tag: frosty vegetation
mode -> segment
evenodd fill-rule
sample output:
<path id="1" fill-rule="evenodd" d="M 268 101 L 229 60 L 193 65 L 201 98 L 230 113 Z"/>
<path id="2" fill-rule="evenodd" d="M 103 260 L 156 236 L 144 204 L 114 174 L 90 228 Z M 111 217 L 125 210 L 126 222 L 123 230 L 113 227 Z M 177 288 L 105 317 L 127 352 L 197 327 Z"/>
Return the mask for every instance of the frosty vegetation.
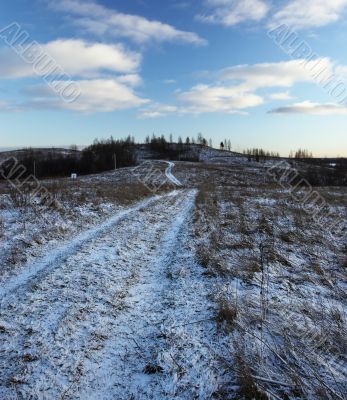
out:
<path id="1" fill-rule="evenodd" d="M 175 167 L 170 171 L 183 185 L 175 188 L 165 175 L 167 164 L 157 162 L 150 174 L 141 176 L 133 166 L 71 180 L 67 178 L 41 180 L 60 206 L 45 207 L 12 188 L 4 181 L 0 184 L 1 296 L 0 321 L 0 398 L 6 399 L 224 399 L 340 400 L 346 398 L 346 328 L 346 285 L 347 251 L 345 235 L 333 240 L 327 231 L 330 219 L 347 217 L 345 174 L 335 175 L 336 167 L 317 160 L 291 160 L 305 178 L 315 171 L 324 171 L 335 178 L 312 183 L 329 204 L 331 211 L 327 216 L 327 225 L 318 223 L 292 196 L 265 172 L 276 163 L 276 157 L 258 160 L 226 151 L 213 151 L 203 144 L 197 144 L 184 153 L 190 161 L 175 161 Z M 148 159 L 156 152 L 163 152 L 162 142 L 137 148 L 137 158 Z M 183 141 L 174 148 L 181 150 L 186 145 Z"/>

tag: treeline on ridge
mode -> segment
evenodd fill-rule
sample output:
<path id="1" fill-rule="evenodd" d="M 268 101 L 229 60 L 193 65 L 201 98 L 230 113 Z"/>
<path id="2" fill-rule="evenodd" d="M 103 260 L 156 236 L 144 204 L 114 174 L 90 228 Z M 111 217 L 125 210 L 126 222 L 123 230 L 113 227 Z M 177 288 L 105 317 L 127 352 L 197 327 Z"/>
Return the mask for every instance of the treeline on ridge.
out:
<path id="1" fill-rule="evenodd" d="M 40 149 L 33 149 L 29 148 L 14 154 L 13 157 L 17 157 L 19 162 L 25 169 L 24 174 L 22 168 L 18 171 L 18 175 L 21 174 L 20 178 L 24 179 L 28 176 L 33 175 L 37 178 L 58 177 L 66 177 L 73 173 L 80 175 L 94 174 L 112 170 L 116 168 L 130 167 L 137 165 L 137 158 L 140 145 L 135 143 L 134 137 L 129 136 L 125 139 L 116 140 L 112 137 L 108 139 L 98 140 L 96 139 L 93 144 L 85 148 L 81 151 L 78 151 L 76 146 L 72 146 L 70 150 Z M 180 139 L 179 143 L 173 143 L 167 142 L 164 136 L 156 137 L 154 134 L 151 139 L 146 139 L 150 149 L 158 157 L 166 159 L 189 161 L 198 161 L 197 155 L 191 152 L 189 143 L 183 143 Z M 8 175 L 13 167 L 13 163 L 8 163 L 8 165 L 3 165 L 4 173 L 2 177 Z"/>

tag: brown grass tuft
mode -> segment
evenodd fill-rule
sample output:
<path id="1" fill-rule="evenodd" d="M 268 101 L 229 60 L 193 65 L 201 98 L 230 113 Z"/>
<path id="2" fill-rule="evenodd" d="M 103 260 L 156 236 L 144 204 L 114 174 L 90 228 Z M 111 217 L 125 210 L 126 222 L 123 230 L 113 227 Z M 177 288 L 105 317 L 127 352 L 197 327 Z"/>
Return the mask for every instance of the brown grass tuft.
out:
<path id="1" fill-rule="evenodd" d="M 236 355 L 236 363 L 238 371 L 238 382 L 239 388 L 238 393 L 239 399 L 248 400 L 268 400 L 268 396 L 267 396 L 258 389 L 255 379 L 253 378 L 251 370 L 248 364 L 245 360 L 245 356 L 239 350 Z"/>
<path id="2" fill-rule="evenodd" d="M 219 326 L 219 327 L 224 329 L 228 332 L 232 331 L 234 327 L 234 323 L 237 317 L 238 311 L 235 305 L 231 303 L 226 299 L 221 299 L 218 303 L 218 311 L 216 319 Z"/>

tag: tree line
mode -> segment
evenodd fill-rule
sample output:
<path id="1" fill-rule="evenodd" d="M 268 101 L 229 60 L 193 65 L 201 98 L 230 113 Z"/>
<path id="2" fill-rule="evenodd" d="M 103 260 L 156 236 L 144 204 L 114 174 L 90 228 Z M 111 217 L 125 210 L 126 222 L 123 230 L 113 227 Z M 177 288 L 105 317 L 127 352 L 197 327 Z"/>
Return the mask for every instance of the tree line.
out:
<path id="1" fill-rule="evenodd" d="M 257 162 L 264 161 L 270 158 L 280 158 L 280 154 L 278 152 L 274 152 L 266 151 L 263 149 L 259 148 L 255 148 L 253 149 L 248 149 L 243 151 L 243 154 L 248 157 L 249 162 L 250 161 L 255 161 Z"/>
<path id="2" fill-rule="evenodd" d="M 202 133 L 198 133 L 196 138 L 193 136 L 188 136 L 184 139 L 183 140 L 182 136 L 178 136 L 177 142 L 174 141 L 173 136 L 171 133 L 169 136 L 169 140 L 166 139 L 164 134 L 158 137 L 153 133 L 152 137 L 148 136 L 146 136 L 145 142 L 146 144 L 150 144 L 159 142 L 167 144 L 173 144 L 184 145 L 197 144 L 199 145 L 213 147 L 213 142 L 211 138 L 208 141 L 207 139 L 203 137 Z"/>
<path id="3" fill-rule="evenodd" d="M 73 173 L 80 175 L 94 174 L 112 170 L 116 168 L 130 167 L 136 165 L 139 146 L 132 135 L 127 137 L 128 138 L 116 140 L 111 136 L 110 138 L 101 140 L 95 139 L 93 144 L 85 148 L 81 151 L 77 151 L 77 146 L 71 146 L 70 150 L 40 149 L 35 149 L 29 148 L 19 152 L 15 152 L 14 156 L 18 158 L 25 171 L 21 168 L 18 172 L 22 180 L 33 174 L 36 178 L 59 177 L 66 177 Z M 178 143 L 173 143 L 172 135 L 170 135 L 171 142 L 167 141 L 164 135 L 157 136 L 153 134 L 151 138 L 147 137 L 146 142 L 157 157 L 167 158 L 172 160 L 193 161 L 198 161 L 198 154 L 191 151 L 190 143 L 194 143 L 207 146 L 207 140 L 200 134 L 197 135 L 197 139 L 187 137 L 184 144 L 181 137 L 178 138 Z M 10 162 L 7 167 L 9 173 L 11 170 Z"/>
<path id="4" fill-rule="evenodd" d="M 136 160 L 135 143 L 134 138 L 130 136 L 123 140 L 114 140 L 112 137 L 104 140 L 95 140 L 93 144 L 85 148 L 81 151 L 77 151 L 74 147 L 72 149 L 58 152 L 53 149 L 41 150 L 31 149 L 27 149 L 18 156 L 20 164 L 26 169 L 21 168 L 18 172 L 22 180 L 33 174 L 37 179 L 49 177 L 63 177 L 70 176 L 71 172 L 80 175 L 84 175 L 98 173 L 114 169 L 136 165 Z M 5 171 L 4 176 L 10 172 L 11 166 L 10 163 L 7 168 L 10 171 Z"/>
<path id="5" fill-rule="evenodd" d="M 289 158 L 302 159 L 312 159 L 313 157 L 313 156 L 312 152 L 311 152 L 306 149 L 300 149 L 295 152 L 295 154 L 292 150 L 291 153 L 290 151 Z"/>
<path id="6" fill-rule="evenodd" d="M 124 139 L 115 140 L 112 136 L 108 139 L 95 140 L 93 144 L 80 151 L 77 150 L 77 146 L 71 146 L 70 150 L 28 149 L 18 152 L 18 159 L 25 169 L 25 173 L 21 170 L 17 173 L 23 173 L 19 178 L 24 179 L 31 174 L 37 178 L 58 177 L 66 177 L 73 173 L 81 175 L 95 174 L 119 168 L 135 166 L 141 145 L 136 143 L 134 137 L 130 136 Z M 196 138 L 187 136 L 185 140 L 179 137 L 177 142 L 173 141 L 171 134 L 168 141 L 164 135 L 157 136 L 153 133 L 152 137 L 146 136 L 145 143 L 152 152 L 153 157 L 166 159 L 186 161 L 199 161 L 199 149 L 194 148 L 190 145 L 208 146 L 212 147 L 212 139 L 207 140 L 200 132 Z M 307 160 L 308 166 L 305 171 L 305 177 L 314 185 L 330 185 L 347 184 L 347 159 L 337 159 L 333 165 L 328 160 L 312 158 L 312 153 L 307 150 L 298 149 L 295 153 L 291 151 L 290 158 L 302 161 Z M 243 150 L 244 155 L 250 161 L 263 162 L 270 158 L 280 158 L 280 154 L 276 152 L 270 152 L 260 148 Z M 231 150 L 230 140 L 221 141 L 221 149 Z M 11 172 L 11 165 L 6 167 Z"/>

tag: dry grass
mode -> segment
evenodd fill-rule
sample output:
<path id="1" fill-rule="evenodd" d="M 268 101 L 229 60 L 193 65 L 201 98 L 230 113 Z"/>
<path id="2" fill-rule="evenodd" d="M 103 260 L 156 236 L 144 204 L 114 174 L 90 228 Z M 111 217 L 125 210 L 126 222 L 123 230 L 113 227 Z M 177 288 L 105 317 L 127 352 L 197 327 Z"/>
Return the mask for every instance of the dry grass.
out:
<path id="1" fill-rule="evenodd" d="M 254 257 L 253 259 L 245 260 L 244 271 L 243 277 L 244 281 L 248 283 L 252 283 L 254 278 L 254 275 L 261 272 L 261 268 L 259 263 L 259 259 L 258 259 Z"/>
<path id="2" fill-rule="evenodd" d="M 341 253 L 342 253 L 340 259 L 341 257 L 341 266 L 343 270 L 346 270 L 347 268 L 347 245 L 345 245 Z"/>
<path id="3" fill-rule="evenodd" d="M 292 244 L 295 243 L 296 238 L 294 233 L 291 231 L 287 231 L 285 232 L 281 232 L 279 236 L 282 241 L 288 244 Z"/>
<path id="4" fill-rule="evenodd" d="M 247 354 L 239 358 L 238 371 L 240 389 L 237 399 L 267 399 L 262 389 L 271 391 L 283 399 L 304 398 L 317 391 L 316 398 L 332 399 L 331 392 L 325 397 L 324 386 L 310 378 L 301 381 L 302 372 L 298 366 L 301 360 L 295 359 L 295 347 L 291 355 L 287 350 L 297 339 L 308 356 L 308 365 L 319 370 L 319 357 L 320 351 L 327 358 L 346 353 L 347 346 L 344 334 L 346 327 L 345 316 L 337 309 L 324 311 L 328 304 L 345 301 L 345 294 L 341 290 L 341 284 L 344 280 L 347 263 L 347 247 L 343 248 L 340 243 L 328 240 L 324 224 L 317 224 L 307 212 L 285 191 L 274 185 L 254 184 L 254 176 L 249 182 L 248 186 L 220 180 L 216 175 L 220 172 L 209 167 L 211 185 L 203 185 L 200 189 L 195 225 L 197 243 L 204 245 L 198 248 L 197 257 L 206 270 L 205 274 L 211 278 L 215 292 L 227 294 L 222 299 L 212 296 L 216 304 L 216 323 L 220 333 L 231 339 L 236 338 L 240 346 L 245 348 Z M 274 341 L 284 359 L 292 365 L 292 372 L 283 375 L 283 380 L 291 384 L 287 391 L 278 386 L 254 380 L 254 376 L 265 376 L 272 370 L 275 378 L 281 368 L 278 358 L 274 360 L 266 347 L 262 351 L 267 355 L 262 360 L 260 347 L 252 337 L 244 334 L 243 328 L 259 337 L 264 333 L 266 340 Z M 333 204 L 346 207 L 342 189 L 334 188 Z M 293 330 L 293 318 L 302 324 L 303 336 L 298 338 Z M 261 267 L 259 249 L 260 242 L 265 244 L 265 273 Z M 238 307 L 230 294 L 235 293 L 236 282 L 243 282 L 238 287 Z M 264 318 L 261 309 L 262 289 L 266 311 Z M 304 298 L 312 303 L 310 307 L 300 307 Z M 320 348 L 316 341 L 328 339 Z M 317 332 L 310 334 L 309 327 L 316 327 Z M 230 348 L 230 353 L 235 356 L 235 348 Z M 290 342 L 281 342 L 287 335 Z M 323 293 L 320 300 L 316 298 L 319 292 Z M 332 388 L 337 383 L 331 382 Z"/>
<path id="5" fill-rule="evenodd" d="M 268 396 L 261 391 L 260 391 L 254 378 L 249 364 L 246 360 L 245 355 L 241 349 L 239 348 L 236 353 L 235 359 L 236 363 L 236 368 L 238 372 L 237 377 L 237 382 L 239 386 L 238 393 L 238 399 L 243 400 L 268 400 Z"/>
<path id="6" fill-rule="evenodd" d="M 12 274 L 12 270 L 26 263 L 29 257 L 38 256 L 43 245 L 48 245 L 55 240 L 64 240 L 92 226 L 101 222 L 118 211 L 121 206 L 129 206 L 154 194 L 150 189 L 134 179 L 129 179 L 128 183 L 120 182 L 115 182 L 108 176 L 102 175 L 74 181 L 67 179 L 48 180 L 41 183 L 55 201 L 40 202 L 40 198 L 33 199 L 29 184 L 23 194 L 7 184 L 0 184 L 1 204 L 0 208 L 11 212 L 15 210 L 20 211 L 20 219 L 13 225 L 9 231 L 4 232 L 2 220 L 0 217 L 0 238 L 8 242 L 7 251 L 1 254 L 2 270 Z M 172 186 L 161 186 L 157 193 L 164 193 L 172 190 Z M 15 237 L 23 237 L 25 241 L 13 239 Z"/>
<path id="7" fill-rule="evenodd" d="M 219 328 L 223 329 L 227 332 L 231 332 L 232 331 L 234 327 L 234 323 L 237 317 L 238 313 L 237 307 L 229 301 L 226 299 L 219 299 L 217 305 L 218 303 L 218 311 L 216 316 L 216 320 L 219 327 Z"/>
<path id="8" fill-rule="evenodd" d="M 63 180 L 59 184 L 55 182 L 47 184 L 47 188 L 56 199 L 64 204 L 69 202 L 76 206 L 81 205 L 90 204 L 97 207 L 102 203 L 112 203 L 122 205 L 128 205 L 147 197 L 155 194 L 162 193 L 172 190 L 172 187 L 168 185 L 161 186 L 158 192 L 154 193 L 140 182 L 116 184 L 110 184 L 109 182 L 77 181 L 76 183 Z"/>
<path id="9" fill-rule="evenodd" d="M 231 243 L 226 243 L 226 248 L 232 250 L 251 250 L 255 248 L 254 242 L 249 241 L 249 237 L 248 239 L 246 235 L 244 235 L 241 241 L 239 241 Z"/>
<path id="10" fill-rule="evenodd" d="M 206 245 L 200 244 L 197 248 L 196 253 L 196 257 L 199 263 L 200 263 L 202 267 L 207 268 L 209 267 L 212 259 L 212 257 L 210 249 Z"/>
<path id="11" fill-rule="evenodd" d="M 202 184 L 199 189 L 196 199 L 196 203 L 197 209 L 203 209 L 207 216 L 211 218 L 216 217 L 218 214 L 217 200 L 215 195 L 216 191 L 216 186 L 210 182 L 206 184 Z"/>
<path id="12" fill-rule="evenodd" d="M 315 261 L 312 261 L 310 266 L 309 268 L 313 270 L 316 274 L 320 276 L 324 276 L 324 270 L 323 270 L 321 265 L 318 260 L 313 260 Z"/>

